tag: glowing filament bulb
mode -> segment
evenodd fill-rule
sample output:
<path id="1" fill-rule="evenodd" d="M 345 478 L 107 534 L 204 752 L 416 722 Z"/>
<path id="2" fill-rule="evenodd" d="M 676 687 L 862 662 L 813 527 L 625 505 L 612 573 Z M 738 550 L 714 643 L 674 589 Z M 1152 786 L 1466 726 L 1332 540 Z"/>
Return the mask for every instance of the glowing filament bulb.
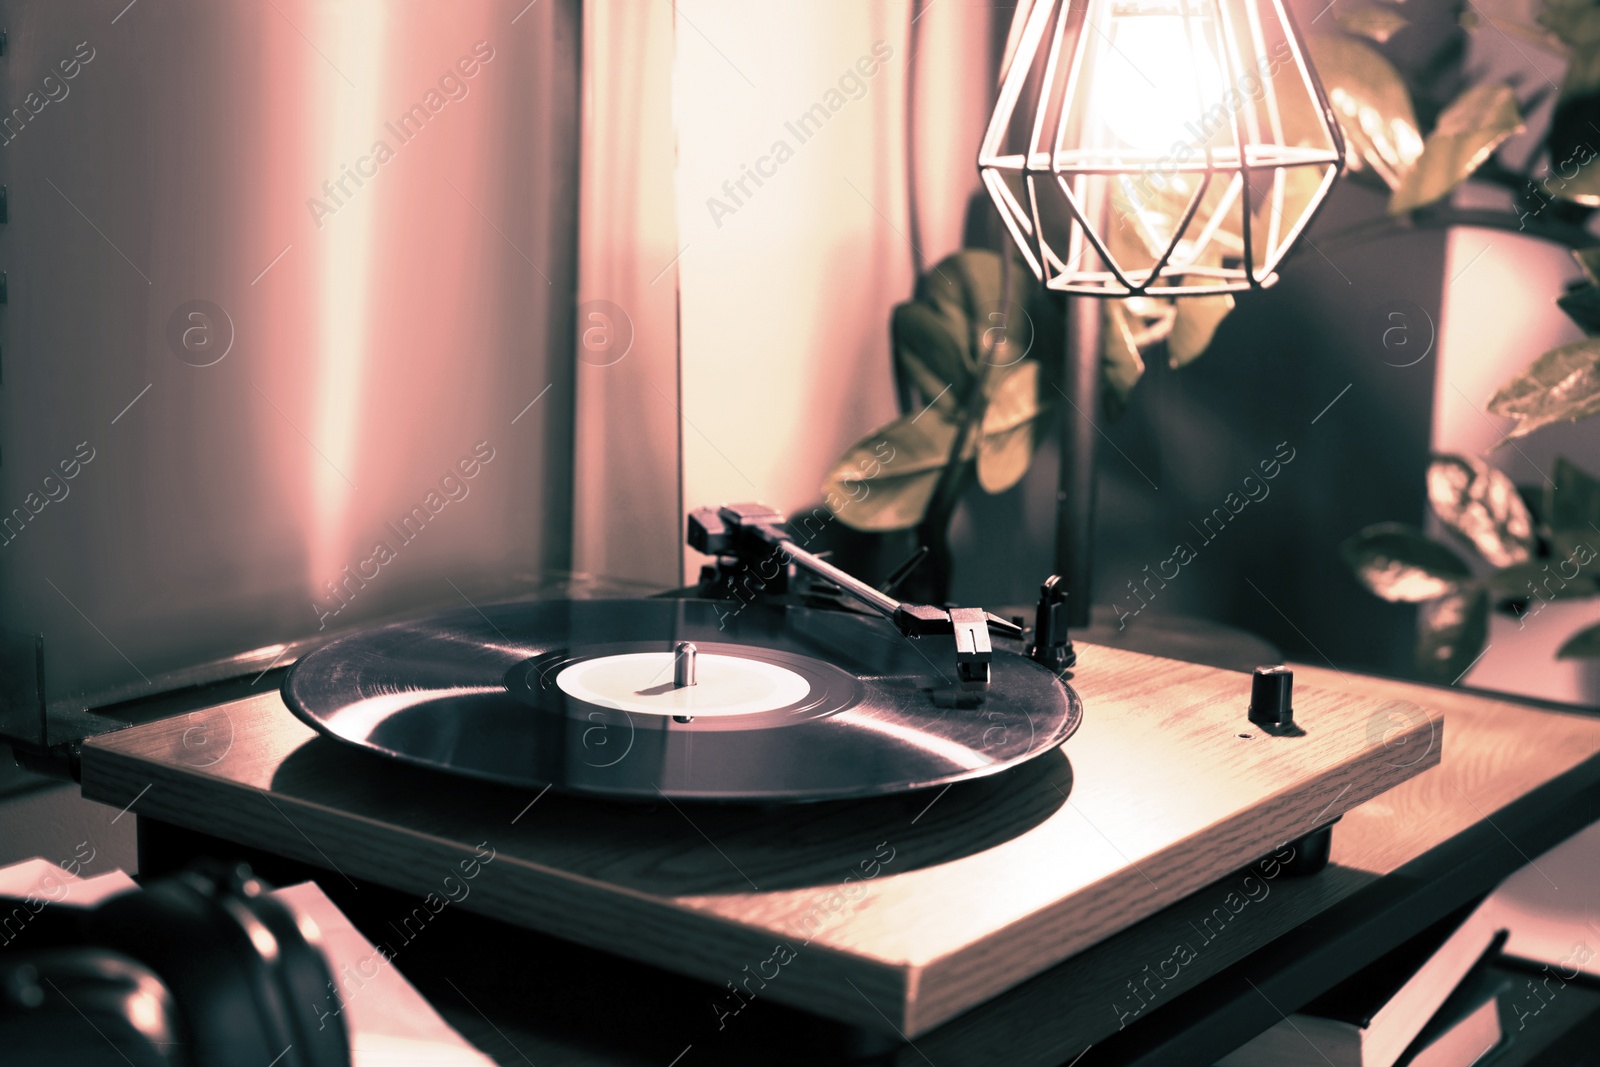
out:
<path id="1" fill-rule="evenodd" d="M 1090 44 L 1099 48 L 1093 67 L 1093 111 L 1106 128 L 1108 146 L 1157 155 L 1170 152 L 1175 144 L 1194 140 L 1185 125 L 1195 123 L 1223 94 L 1223 74 L 1213 44 L 1216 29 L 1209 10 L 1197 10 L 1193 0 L 1113 0 L 1105 26 L 1090 28 Z"/>

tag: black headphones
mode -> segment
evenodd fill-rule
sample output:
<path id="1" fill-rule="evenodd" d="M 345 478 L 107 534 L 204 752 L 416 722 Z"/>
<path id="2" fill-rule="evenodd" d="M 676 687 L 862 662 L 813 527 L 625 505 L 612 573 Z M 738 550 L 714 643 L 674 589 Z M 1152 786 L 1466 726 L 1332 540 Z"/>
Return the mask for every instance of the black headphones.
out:
<path id="1" fill-rule="evenodd" d="M 341 1013 L 323 1010 L 339 994 L 314 925 L 300 922 L 245 866 L 202 863 L 136 891 L 116 896 L 88 913 L 35 917 L 45 920 L 20 952 L 0 951 L 0 1046 L 8 1063 L 17 1052 L 34 1052 L 39 1063 L 151 1065 L 155 1067 L 350 1067 L 349 1041 Z M 77 910 L 48 904 L 43 911 L 72 912 Z"/>

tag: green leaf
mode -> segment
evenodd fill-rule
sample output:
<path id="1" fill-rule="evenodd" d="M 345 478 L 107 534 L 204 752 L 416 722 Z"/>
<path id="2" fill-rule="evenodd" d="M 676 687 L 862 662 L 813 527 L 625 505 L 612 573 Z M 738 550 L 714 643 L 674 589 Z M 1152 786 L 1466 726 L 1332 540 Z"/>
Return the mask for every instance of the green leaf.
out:
<path id="1" fill-rule="evenodd" d="M 1125 411 L 1132 391 L 1145 370 L 1135 333 L 1135 317 L 1127 306 L 1128 301 L 1106 300 L 1104 306 L 1101 339 L 1101 362 L 1103 378 L 1102 409 L 1107 418 L 1114 420 Z"/>
<path id="2" fill-rule="evenodd" d="M 1444 455 L 1433 458 L 1426 477 L 1430 504 L 1441 520 L 1475 547 L 1487 562 L 1499 569 L 1530 560 L 1534 546 L 1532 517 L 1511 479 L 1479 458 L 1456 455 Z"/>
<path id="3" fill-rule="evenodd" d="M 1521 130 L 1523 126 L 1514 90 L 1503 82 L 1472 86 L 1454 100 L 1441 115 L 1433 131 L 1428 135 L 1421 155 L 1405 173 L 1401 182 L 1395 189 L 1389 208 L 1390 214 L 1400 214 L 1435 201 L 1445 196 L 1484 162 L 1504 140 Z"/>
<path id="4" fill-rule="evenodd" d="M 1496 571 L 1485 580 L 1486 586 L 1498 602 L 1520 600 L 1528 602 L 1582 599 L 1600 594 L 1600 589 L 1594 582 L 1595 573 L 1592 568 L 1586 577 L 1583 573 L 1579 560 L 1592 562 L 1596 557 L 1591 551 L 1583 554 L 1545 562 L 1531 561 Z M 1564 572 L 1572 577 L 1563 577 Z"/>
<path id="5" fill-rule="evenodd" d="M 1600 339 L 1590 338 L 1559 347 L 1543 354 L 1515 378 L 1503 385 L 1488 402 L 1490 413 L 1516 418 L 1518 422 L 1509 435 L 1509 439 L 1523 437 L 1544 426 L 1565 421 L 1573 421 L 1600 412 Z"/>
<path id="6" fill-rule="evenodd" d="M 948 257 L 922 276 L 917 285 L 915 299 L 897 306 L 891 318 L 891 333 L 897 358 L 914 357 L 941 383 L 924 398 L 929 402 L 947 384 L 955 398 L 963 395 L 976 374 L 978 363 L 971 344 L 975 332 L 972 317 L 968 312 L 969 285 L 967 276 L 956 257 Z"/>
<path id="7" fill-rule="evenodd" d="M 997 493 L 1021 479 L 1037 446 L 1049 408 L 1038 399 L 1060 357 L 1064 331 L 1061 302 L 1043 290 L 1029 272 L 1014 260 L 1007 267 L 999 254 L 984 250 L 964 250 L 943 259 L 919 279 L 914 299 L 895 308 L 890 324 L 896 361 L 928 405 L 926 410 L 891 424 L 853 446 L 829 476 L 824 491 L 849 505 L 838 513 L 846 524 L 862 530 L 902 530 L 922 521 L 961 425 L 974 418 L 961 464 L 977 459 L 976 472 L 983 487 Z M 860 471 L 884 451 L 899 457 L 863 485 Z M 1010 269 L 1008 306 L 1001 308 L 1006 269 Z M 972 395 L 980 380 L 985 381 L 983 397 Z"/>
<path id="8" fill-rule="evenodd" d="M 1336 5 L 1333 14 L 1339 25 L 1348 32 L 1382 43 L 1410 24 L 1395 8 L 1386 4 L 1355 3 L 1344 5 Z"/>
<path id="9" fill-rule="evenodd" d="M 969 272 L 965 267 L 973 253 L 958 253 L 941 260 L 921 276 L 916 287 L 915 302 L 931 310 L 942 323 L 961 356 L 962 367 L 967 377 L 955 384 L 958 390 L 977 372 L 978 360 L 972 343 L 977 333 L 974 321 L 981 317 L 983 311 L 998 308 L 998 284 L 994 293 L 974 293 L 975 286 L 982 284 L 973 277 L 986 278 L 990 272 L 983 270 Z M 993 253 L 985 253 L 995 261 L 994 277 L 998 280 L 998 256 Z M 948 371 L 954 379 L 958 373 L 952 369 Z"/>
<path id="10" fill-rule="evenodd" d="M 1352 151 L 1351 163 L 1370 166 L 1391 189 L 1396 189 L 1424 149 L 1409 91 L 1393 65 L 1369 45 L 1344 36 L 1313 35 L 1306 40 L 1311 57 Z"/>
<path id="11" fill-rule="evenodd" d="M 1126 297 L 1120 301 L 1131 333 L 1131 339 L 1141 353 L 1153 345 L 1167 340 L 1175 322 L 1178 300 L 1147 295 Z M 1217 262 L 1219 266 L 1221 262 L 1219 255 Z"/>
<path id="12" fill-rule="evenodd" d="M 923 519 L 942 469 L 950 457 L 958 428 L 933 410 L 901 417 L 855 443 L 822 482 L 823 499 L 845 525 L 862 531 L 887 531 L 913 528 Z"/>
<path id="13" fill-rule="evenodd" d="M 1572 255 L 1583 271 L 1590 284 L 1600 286 L 1600 244 L 1586 248 L 1573 250 Z"/>
<path id="14" fill-rule="evenodd" d="M 1559 570 L 1575 565 L 1586 569 L 1580 583 L 1595 583 L 1596 591 L 1600 591 L 1600 569 L 1589 567 L 1590 563 L 1600 555 L 1593 546 L 1600 545 L 1600 537 L 1593 529 L 1577 530 L 1562 530 L 1550 531 L 1551 566 Z M 1577 595 L 1590 595 L 1586 592 Z"/>
<path id="15" fill-rule="evenodd" d="M 1001 309 L 1002 261 L 998 254 L 985 250 L 964 250 L 943 259 L 919 280 L 915 299 L 896 307 L 890 325 L 896 358 L 928 403 L 938 396 L 942 411 L 956 412 L 985 362 L 998 367 L 1011 366 L 1032 355 L 1052 362 L 1061 349 L 1062 325 L 1061 302 L 1042 289 L 1029 271 L 1013 258 L 1010 270 L 1010 304 Z"/>
<path id="16" fill-rule="evenodd" d="M 1557 134 L 1553 133 L 1546 141 L 1551 152 L 1553 173 L 1537 181 L 1535 189 L 1560 199 L 1592 207 L 1600 206 L 1600 160 L 1586 142 L 1569 149 L 1557 149 Z M 1585 120 L 1582 132 L 1575 131 L 1580 138 L 1589 133 L 1589 123 Z M 1562 173 L 1569 167 L 1575 168 L 1570 175 Z M 1563 111 L 1563 122 L 1572 121 Z"/>
<path id="17" fill-rule="evenodd" d="M 1050 407 L 1040 395 L 1040 367 L 1036 361 L 1030 360 L 992 372 L 998 379 L 984 412 L 977 454 L 977 478 L 984 490 L 992 494 L 1003 492 L 1018 483 L 1026 472 L 1039 442 L 1047 432 Z"/>
<path id="18" fill-rule="evenodd" d="M 1483 652 L 1488 632 L 1489 600 L 1487 592 L 1480 588 L 1455 593 L 1423 606 L 1419 613 L 1419 634 L 1415 654 L 1418 673 L 1425 679 L 1450 684 L 1458 680 Z"/>
<path id="19" fill-rule="evenodd" d="M 1167 341 L 1170 367 L 1177 369 L 1187 365 L 1204 353 L 1210 345 L 1218 327 L 1235 306 L 1231 295 L 1221 294 L 1213 296 L 1201 296 L 1178 299 L 1175 318 Z"/>
<path id="20" fill-rule="evenodd" d="M 1600 9 L 1590 0 L 1545 0 L 1537 21 L 1567 47 L 1569 54 L 1568 68 L 1561 88 L 1560 99 L 1564 99 L 1600 88 Z"/>
<path id="21" fill-rule="evenodd" d="M 1340 554 L 1358 579 L 1375 595 L 1392 602 L 1422 602 L 1455 593 L 1471 573 L 1466 563 L 1447 546 L 1434 541 L 1413 528 L 1395 523 L 1381 523 L 1366 528 L 1343 543 Z"/>
<path id="22" fill-rule="evenodd" d="M 1600 334 L 1600 288 L 1591 283 L 1572 290 L 1557 298 L 1557 306 L 1590 335 Z"/>
<path id="23" fill-rule="evenodd" d="M 1600 625 L 1595 625 L 1578 632 L 1570 637 L 1561 645 L 1556 654 L 1556 659 L 1589 659 L 1600 658 Z"/>
<path id="24" fill-rule="evenodd" d="M 1590 0 L 1543 0 L 1536 22 L 1549 30 L 1566 45 L 1573 48 L 1600 45 L 1600 9 Z"/>
<path id="25" fill-rule="evenodd" d="M 1551 483 L 1546 486 L 1543 512 L 1549 526 L 1556 532 L 1573 532 L 1588 536 L 1595 533 L 1600 524 L 1600 482 L 1562 456 L 1556 458 L 1552 470 Z"/>
<path id="26" fill-rule="evenodd" d="M 896 358 L 927 404 L 933 404 L 939 412 L 952 419 L 973 377 L 966 364 L 965 345 L 956 339 L 949 320 L 928 304 L 913 301 L 895 306 L 891 319 L 891 338 Z"/>
<path id="27" fill-rule="evenodd" d="M 1518 37 L 1557 55 L 1566 56 L 1570 50 L 1558 37 L 1549 30 L 1519 19 L 1480 14 L 1481 2 L 1462 11 L 1458 22 L 1467 31 L 1476 33 L 1486 25 L 1499 31 L 1509 37 Z"/>

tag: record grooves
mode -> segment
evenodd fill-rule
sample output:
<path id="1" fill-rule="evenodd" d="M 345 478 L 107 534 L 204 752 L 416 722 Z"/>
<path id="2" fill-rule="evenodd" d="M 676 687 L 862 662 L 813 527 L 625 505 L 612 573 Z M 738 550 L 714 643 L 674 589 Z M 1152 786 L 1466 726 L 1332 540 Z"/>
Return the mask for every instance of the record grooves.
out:
<path id="1" fill-rule="evenodd" d="M 877 795 L 944 785 L 1001 771 L 1056 748 L 1076 729 L 1082 712 L 1075 693 L 1051 672 L 1017 653 L 994 650 L 992 685 L 975 697 L 935 664 L 935 638 L 908 639 L 884 620 L 855 613 L 754 602 L 730 610 L 726 602 L 692 599 L 538 601 L 495 605 L 399 623 L 334 640 L 297 663 L 283 685 L 283 698 L 296 716 L 329 737 L 411 764 L 524 787 L 612 797 L 745 801 L 801 801 Z M 698 649 L 695 684 L 674 685 L 674 649 L 688 641 Z"/>

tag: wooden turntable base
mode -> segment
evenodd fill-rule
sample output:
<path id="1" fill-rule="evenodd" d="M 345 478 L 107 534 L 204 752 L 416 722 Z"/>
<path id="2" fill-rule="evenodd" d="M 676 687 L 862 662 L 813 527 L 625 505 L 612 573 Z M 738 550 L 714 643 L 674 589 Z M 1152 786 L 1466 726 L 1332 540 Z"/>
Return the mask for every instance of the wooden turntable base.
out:
<path id="1" fill-rule="evenodd" d="M 403 767 L 319 737 L 290 715 L 275 692 L 101 736 L 84 746 L 81 780 L 86 797 L 146 816 L 406 892 L 455 897 L 468 863 L 476 875 L 455 906 L 736 989 L 760 973 L 762 996 L 841 1020 L 914 1038 L 1268 854 L 1439 762 L 1443 724 L 1418 704 L 1299 684 L 1294 701 L 1303 737 L 1268 736 L 1246 720 L 1249 676 L 1102 647 L 1083 646 L 1072 683 L 1085 703 L 1085 724 L 1064 750 L 992 779 L 889 799 L 781 807 L 612 804 L 517 791 Z"/>

